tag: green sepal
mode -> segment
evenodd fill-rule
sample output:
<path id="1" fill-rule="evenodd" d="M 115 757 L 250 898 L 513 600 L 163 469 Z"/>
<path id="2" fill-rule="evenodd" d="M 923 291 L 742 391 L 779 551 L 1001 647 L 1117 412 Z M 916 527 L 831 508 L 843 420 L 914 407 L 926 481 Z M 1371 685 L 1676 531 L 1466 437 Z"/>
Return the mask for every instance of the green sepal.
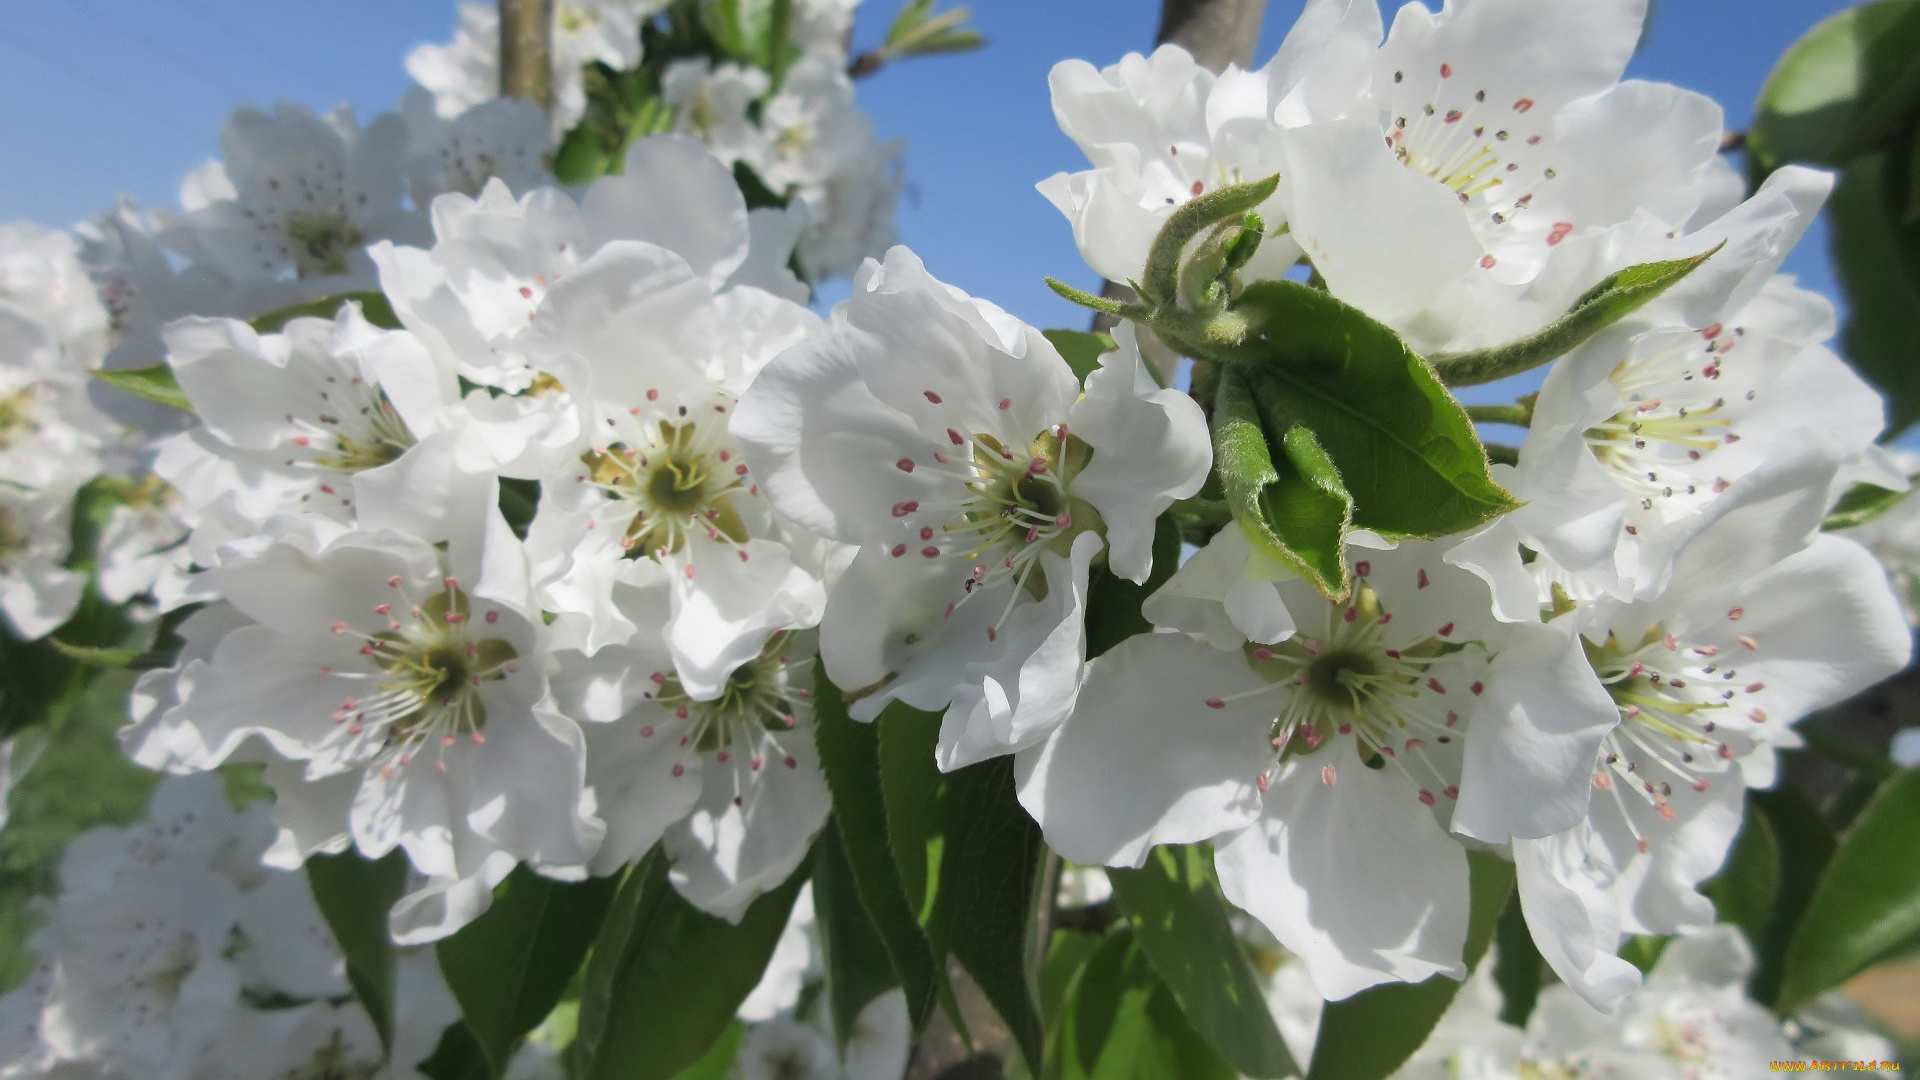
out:
<path id="1" fill-rule="evenodd" d="M 1262 180 L 1227 186 L 1196 196 L 1178 207 L 1164 222 L 1151 247 L 1139 291 L 1149 305 L 1168 308 L 1177 302 L 1181 269 L 1188 244 L 1203 232 L 1226 220 L 1243 216 L 1270 198 L 1276 189 L 1280 178 L 1277 174 Z"/>
<path id="2" fill-rule="evenodd" d="M 1089 293 L 1049 277 L 1044 281 L 1056 294 L 1080 306 L 1111 316 L 1128 318 L 1138 322 L 1152 321 L 1152 311 L 1139 305 L 1128 304 L 1102 296 Z"/>
<path id="3" fill-rule="evenodd" d="M 1725 242 L 1706 252 L 1681 259 L 1635 265 L 1609 275 L 1582 295 L 1559 319 L 1529 336 L 1491 349 L 1434 355 L 1429 359 L 1440 376 L 1450 386 L 1476 385 L 1496 381 L 1543 365 L 1570 352 L 1600 332 L 1664 293 L 1717 253 Z"/>

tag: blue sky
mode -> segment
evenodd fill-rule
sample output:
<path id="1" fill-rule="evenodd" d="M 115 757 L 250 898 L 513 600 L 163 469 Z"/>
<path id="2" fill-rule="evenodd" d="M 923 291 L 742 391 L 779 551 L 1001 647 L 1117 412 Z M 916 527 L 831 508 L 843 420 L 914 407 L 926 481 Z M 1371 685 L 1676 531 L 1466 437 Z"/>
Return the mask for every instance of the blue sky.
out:
<path id="1" fill-rule="evenodd" d="M 320 109 L 349 101 L 364 118 L 391 107 L 408 86 L 402 59 L 415 44 L 450 37 L 456 6 L 446 0 L 0 0 L 0 141 L 8 168 L 0 192 L 0 217 L 62 226 L 110 206 L 117 193 L 130 194 L 147 206 L 173 205 L 181 176 L 218 151 L 218 127 L 233 106 L 289 100 Z M 1055 61 L 1077 56 L 1102 65 L 1151 44 L 1158 0 L 975 0 L 975 23 L 991 40 L 984 52 L 901 63 L 862 83 L 861 97 L 884 138 L 905 138 L 908 189 L 900 210 L 900 233 L 940 276 L 1041 326 L 1082 325 L 1082 314 L 1044 289 L 1043 275 L 1092 286 L 1062 218 L 1032 189 L 1036 180 L 1084 162 L 1052 121 L 1045 76 Z M 1630 74 L 1689 86 L 1721 100 L 1734 127 L 1746 124 L 1754 97 L 1775 59 L 1808 26 L 1846 5 L 1839 0 L 1658 0 L 1652 30 Z M 1789 266 L 1815 288 L 1830 289 L 1821 238 L 1814 236 Z M 1271 54 L 1300 8 L 1300 0 L 1272 0 L 1258 56 Z M 876 42 L 900 0 L 866 0 L 855 47 Z"/>

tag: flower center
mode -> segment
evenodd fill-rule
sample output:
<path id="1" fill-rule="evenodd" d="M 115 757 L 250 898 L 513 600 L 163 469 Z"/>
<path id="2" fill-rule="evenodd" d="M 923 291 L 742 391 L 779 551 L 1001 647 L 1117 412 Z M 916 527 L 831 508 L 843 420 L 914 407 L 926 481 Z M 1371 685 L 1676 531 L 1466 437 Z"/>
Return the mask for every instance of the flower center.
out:
<path id="1" fill-rule="evenodd" d="M 1542 126 L 1527 117 L 1536 103 L 1529 97 L 1495 101 L 1486 90 L 1456 77 L 1452 63 L 1443 61 L 1435 71 L 1395 71 L 1391 84 L 1375 89 L 1388 119 L 1386 144 L 1405 168 L 1447 186 L 1468 210 L 1470 223 L 1483 243 L 1491 241 L 1531 206 L 1537 185 L 1557 178 L 1557 172 L 1544 158 Z M 1572 223 L 1555 223 L 1544 239 L 1549 247 L 1556 245 L 1574 229 Z M 1491 253 L 1482 259 L 1481 266 L 1490 269 L 1497 261 Z"/>
<path id="2" fill-rule="evenodd" d="M 1432 668 L 1460 650 L 1445 639 L 1454 628 L 1448 623 L 1439 634 L 1397 647 L 1388 640 L 1386 628 L 1393 619 L 1372 587 L 1362 581 L 1349 605 L 1330 605 L 1323 633 L 1317 637 L 1296 636 L 1273 646 L 1246 645 L 1248 664 L 1271 685 L 1225 697 L 1207 699 L 1209 708 L 1223 709 L 1228 701 L 1270 694 L 1284 695 L 1269 732 L 1274 757 L 1258 780 L 1265 791 L 1275 768 L 1288 759 L 1316 754 L 1330 735 L 1351 736 L 1359 760 L 1369 768 L 1396 768 L 1410 780 L 1424 805 L 1436 804 L 1436 790 L 1454 799 L 1459 791 L 1448 770 L 1427 755 L 1429 741 L 1444 746 L 1454 742 L 1459 715 L 1447 706 L 1447 690 Z M 1337 783 L 1339 762 L 1331 761 L 1322 767 L 1322 781 L 1330 787 Z M 1469 688 L 1476 697 L 1485 687 L 1474 681 Z"/>
<path id="3" fill-rule="evenodd" d="M 416 443 L 414 437 L 383 391 L 354 376 L 344 390 L 336 377 L 328 377 L 312 418 L 287 416 L 298 433 L 292 441 L 296 448 L 306 452 L 305 462 L 290 458 L 286 464 L 351 474 L 377 468 L 395 461 Z M 336 494 L 323 484 L 322 492 Z"/>
<path id="4" fill-rule="evenodd" d="M 752 745 L 767 733 L 778 734 L 792 729 L 796 722 L 792 700 L 808 695 L 804 688 L 789 678 L 791 666 L 784 652 L 790 633 L 784 633 L 771 640 L 763 653 L 732 671 L 719 697 L 704 702 L 688 698 L 676 675 L 660 673 L 654 677 L 659 687 L 654 699 L 691 723 L 686 739 L 699 753 L 718 753 L 743 740 Z"/>
<path id="5" fill-rule="evenodd" d="M 1099 527 L 1100 519 L 1092 507 L 1069 494 L 1071 480 L 1091 457 L 1091 448 L 1068 433 L 1064 424 L 1044 432 L 1020 448 L 983 432 L 964 437 L 957 429 L 947 429 L 950 442 L 960 450 L 934 453 L 935 467 L 959 482 L 942 504 L 923 511 L 918 500 L 894 506 L 894 517 L 938 521 L 918 528 L 922 557 L 958 556 L 971 565 L 966 588 L 968 598 L 979 588 L 1011 579 L 1038 599 L 1045 596 L 1045 579 L 1030 572 L 1045 551 L 1066 554 L 1078 533 Z M 904 542 L 891 549 L 893 557 L 905 557 L 913 546 Z M 915 465 L 903 458 L 898 467 L 910 472 Z"/>
<path id="6" fill-rule="evenodd" d="M 169 1004 L 178 999 L 181 989 L 198 964 L 198 951 L 191 936 L 182 932 L 156 952 L 155 966 L 137 975 L 134 983 L 141 989 Z"/>
<path id="7" fill-rule="evenodd" d="M 21 439 L 32 435 L 40 427 L 34 418 L 35 395 L 33 386 L 10 393 L 0 393 L 0 450 L 8 449 Z"/>
<path id="8" fill-rule="evenodd" d="M 363 245 L 365 238 L 363 233 L 343 216 L 309 211 L 288 215 L 283 227 L 299 278 L 344 274 L 348 270 L 347 259 L 349 253 Z"/>
<path id="9" fill-rule="evenodd" d="M 588 452 L 584 458 L 594 485 L 633 504 L 636 513 L 621 542 L 631 557 L 658 557 L 681 550 L 691 529 L 700 529 L 714 539 L 724 538 L 739 544 L 747 539 L 746 527 L 732 503 L 732 494 L 743 487 L 746 467 L 736 462 L 721 426 L 663 422 L 640 429 L 647 442 L 638 446 L 618 443 Z"/>
<path id="10" fill-rule="evenodd" d="M 1726 771 L 1733 760 L 1752 748 L 1748 733 L 1768 720 L 1765 711 L 1742 699 L 1765 690 L 1763 682 L 1743 680 L 1717 644 L 1690 644 L 1656 624 L 1635 645 L 1627 646 L 1612 634 L 1600 646 L 1582 639 L 1588 660 L 1620 710 L 1621 722 L 1602 742 L 1600 764 L 1593 776 L 1593 786 L 1618 798 L 1621 788 L 1637 793 L 1667 821 L 1678 817 L 1669 802 L 1677 790 L 1704 793 L 1712 787 L 1709 775 Z M 1758 649 L 1753 637 L 1738 635 L 1736 651 Z M 1632 815 L 1624 815 L 1643 852 L 1649 843 L 1633 824 Z M 1745 610 L 1738 607 L 1729 610 L 1728 621 L 1739 621 Z"/>
<path id="11" fill-rule="evenodd" d="M 657 688 L 646 696 L 673 714 L 667 726 L 680 725 L 679 745 L 695 754 L 712 755 L 715 764 L 730 767 L 735 806 L 743 805 L 753 786 L 753 779 L 771 759 L 797 770 L 800 760 L 783 743 L 787 738 L 809 738 L 806 732 L 793 733 L 799 718 L 811 718 L 813 639 L 811 632 L 784 631 L 771 636 L 759 655 L 734 669 L 718 697 L 705 701 L 689 698 L 676 674 L 656 671 L 651 677 Z M 647 724 L 639 731 L 643 738 L 656 737 L 656 727 Z M 673 777 L 683 776 L 686 765 L 677 762 L 670 767 Z"/>
<path id="12" fill-rule="evenodd" d="M 410 622 L 394 617 L 395 604 L 381 604 L 374 613 L 387 620 L 385 629 L 363 636 L 362 655 L 370 658 L 378 671 L 352 674 L 327 672 L 345 678 L 376 681 L 376 690 L 368 697 L 347 697 L 333 715 L 334 723 L 347 725 L 348 735 L 357 736 L 370 729 L 382 740 L 383 773 L 390 775 L 394 763 L 410 765 L 419 748 L 437 739 L 443 751 L 465 737 L 475 745 L 484 744 L 487 712 L 480 690 L 485 683 L 504 678 L 517 670 L 518 652 L 508 641 L 474 632 L 469 600 L 453 578 L 446 578 L 443 589 L 408 607 Z M 490 609 L 482 622 L 496 624 L 500 612 Z M 346 623 L 335 623 L 332 631 L 343 634 L 352 631 Z M 404 594 L 401 579 L 395 576 L 388 584 Z M 435 765 L 444 772 L 444 752 Z"/>
<path id="13" fill-rule="evenodd" d="M 1727 397 L 1719 393 L 1725 355 L 1739 340 L 1741 329 L 1725 330 L 1717 324 L 1695 335 L 1673 335 L 1651 347 L 1645 355 L 1623 359 L 1608 377 L 1628 407 L 1583 433 L 1594 455 L 1647 512 L 1663 501 L 1700 502 L 1730 486 L 1726 478 L 1712 477 L 1695 464 L 1721 446 L 1738 442 Z"/>

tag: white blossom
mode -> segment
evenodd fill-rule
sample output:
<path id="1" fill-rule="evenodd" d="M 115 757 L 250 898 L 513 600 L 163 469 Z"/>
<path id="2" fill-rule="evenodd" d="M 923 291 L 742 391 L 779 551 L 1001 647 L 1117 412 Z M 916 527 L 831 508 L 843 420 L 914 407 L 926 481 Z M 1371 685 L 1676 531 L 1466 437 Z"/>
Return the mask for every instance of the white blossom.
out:
<path id="1" fill-rule="evenodd" d="M 617 69 L 631 68 L 641 60 L 639 22 L 664 5 L 660 0 L 561 0 L 553 5 L 552 61 L 553 131 L 563 132 L 578 120 L 587 103 L 580 69 L 596 60 Z M 459 5 L 459 22 L 451 43 L 419 46 L 406 57 L 406 69 L 421 86 L 432 93 L 438 114 L 451 118 L 500 94 L 498 9 L 494 4 L 469 2 Z"/>
<path id="2" fill-rule="evenodd" d="M 1562 834 L 1513 842 L 1526 917 L 1544 956 L 1568 985 L 1598 1006 L 1609 1006 L 1637 984 L 1637 972 L 1614 955 L 1625 935 L 1699 932 L 1714 921 L 1714 909 L 1696 887 L 1720 867 L 1739 828 L 1744 788 L 1770 786 L 1775 780 L 1775 748 L 1799 745 L 1789 725 L 1816 709 L 1843 699 L 1904 667 L 1912 655 L 1911 635 L 1879 565 L 1863 548 L 1841 537 L 1816 534 L 1834 464 L 1813 456 L 1792 466 L 1750 474 L 1742 490 L 1715 505 L 1712 522 L 1681 550 L 1670 586 L 1653 598 L 1629 603 L 1601 600 L 1585 644 L 1588 659 L 1619 712 L 1592 765 L 1593 798 L 1586 819 Z"/>
<path id="3" fill-rule="evenodd" d="M 195 261 L 209 264 L 231 280 L 329 279 L 324 291 L 337 293 L 371 284 L 372 268 L 362 249 L 370 242 L 387 237 L 408 238 L 418 226 L 415 218 L 401 205 L 408 131 L 398 115 L 383 115 L 362 129 L 344 106 L 322 118 L 296 105 L 280 104 L 271 115 L 246 106 L 235 111 L 222 130 L 223 161 L 209 161 L 190 175 L 181 192 L 184 214 L 157 213 L 160 241 Z"/>
<path id="4" fill-rule="evenodd" d="M 407 183 L 415 207 L 427 207 L 436 196 L 453 191 L 476 197 L 490 179 L 499 178 L 514 191 L 523 191 L 550 180 L 542 161 L 548 140 L 546 116 L 533 103 L 511 98 L 491 98 L 448 118 L 436 112 L 431 95 L 417 87 L 403 98 L 399 109 L 408 130 Z"/>
<path id="5" fill-rule="evenodd" d="M 1152 845 L 1213 840 L 1224 892 L 1305 961 L 1321 994 L 1338 999 L 1385 980 L 1417 981 L 1439 971 L 1460 974 L 1467 910 L 1467 853 L 1449 829 L 1495 842 L 1558 831 L 1579 818 L 1585 805 L 1577 787 L 1613 714 L 1566 625 L 1507 627 L 1493 620 L 1486 585 L 1447 562 L 1445 543 L 1407 541 L 1392 550 L 1355 549 L 1356 591 L 1348 603 L 1330 603 L 1303 581 L 1262 566 L 1231 572 L 1198 555 L 1146 606 L 1149 617 L 1207 633 L 1205 642 L 1179 634 L 1136 635 L 1092 663 L 1074 713 L 1047 742 L 1017 758 L 1020 799 L 1065 859 L 1138 866 Z M 1196 617 L 1205 600 L 1224 610 L 1237 582 L 1251 582 L 1235 609 L 1258 639 L 1227 615 Z M 1265 562 L 1230 525 L 1214 542 L 1247 563 Z"/>
<path id="6" fill-rule="evenodd" d="M 1072 371 L 1039 332 L 933 278 L 910 251 L 895 247 L 884 264 L 868 262 L 829 334 L 783 352 L 754 381 L 732 422 L 752 472 L 776 509 L 805 528 L 861 548 L 829 598 L 821 629 L 821 655 L 834 682 L 849 692 L 855 717 L 870 720 L 888 699 L 946 712 L 938 760 L 947 769 L 1030 745 L 1063 719 L 1081 679 L 1085 593 L 1091 561 L 1104 550 L 1113 573 L 1142 582 L 1150 569 L 1153 521 L 1171 502 L 1197 491 L 1211 458 L 1203 419 L 1190 397 L 1155 388 L 1126 327 L 1081 396 Z"/>
<path id="7" fill-rule="evenodd" d="M 124 736 L 139 761 L 184 770 L 213 768 L 254 737 L 304 769 L 267 772 L 288 808 L 312 799 L 317 812 L 305 841 L 290 836 L 291 854 L 337 846 L 343 833 L 370 859 L 401 846 L 428 881 L 393 912 L 396 941 L 433 940 L 484 911 L 495 885 L 517 860 L 557 872 L 586 863 L 603 831 L 585 796 L 581 732 L 551 704 L 544 628 L 528 590 L 522 553 L 495 510 L 456 520 L 450 554 L 398 532 L 352 532 L 315 517 L 274 519 L 257 551 L 229 558 L 208 573 L 214 588 L 251 623 L 227 630 L 207 657 L 188 658 L 172 680 L 146 689 L 156 703 Z"/>

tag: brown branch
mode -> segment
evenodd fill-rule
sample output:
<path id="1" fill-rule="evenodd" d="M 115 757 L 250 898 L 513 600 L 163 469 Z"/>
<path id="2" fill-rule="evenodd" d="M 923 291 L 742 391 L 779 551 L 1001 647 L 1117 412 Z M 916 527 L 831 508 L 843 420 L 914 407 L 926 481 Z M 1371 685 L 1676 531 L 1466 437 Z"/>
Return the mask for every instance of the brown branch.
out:
<path id="1" fill-rule="evenodd" d="M 1203 66 L 1217 73 L 1232 63 L 1244 68 L 1251 66 L 1265 11 L 1266 0 L 1163 0 L 1161 20 L 1155 44 L 1173 43 L 1184 47 Z"/>
<path id="2" fill-rule="evenodd" d="M 530 100 L 544 109 L 552 109 L 552 28 L 553 0 L 499 0 L 499 47 L 500 93 L 505 96 Z"/>

